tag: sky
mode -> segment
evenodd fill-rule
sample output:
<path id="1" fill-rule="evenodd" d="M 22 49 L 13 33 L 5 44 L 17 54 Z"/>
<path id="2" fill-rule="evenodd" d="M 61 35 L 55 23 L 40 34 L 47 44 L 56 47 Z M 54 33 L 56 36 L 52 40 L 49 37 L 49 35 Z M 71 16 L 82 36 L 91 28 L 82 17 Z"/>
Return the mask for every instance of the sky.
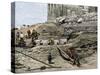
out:
<path id="1" fill-rule="evenodd" d="M 38 23 L 42 23 L 46 21 L 47 21 L 47 4 L 41 3 L 26 2 L 15 2 L 15 24 L 16 26 L 20 26 L 24 24 L 29 25 L 35 24 Z"/>

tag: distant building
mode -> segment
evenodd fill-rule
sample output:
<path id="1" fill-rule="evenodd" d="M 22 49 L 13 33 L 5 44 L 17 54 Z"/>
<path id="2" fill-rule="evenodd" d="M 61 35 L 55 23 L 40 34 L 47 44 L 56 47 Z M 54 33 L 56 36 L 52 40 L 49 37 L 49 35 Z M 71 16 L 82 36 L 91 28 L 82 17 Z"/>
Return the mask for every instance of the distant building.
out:
<path id="1" fill-rule="evenodd" d="M 49 22 L 55 20 L 55 18 L 62 16 L 70 16 L 71 15 L 72 16 L 79 15 L 92 12 L 96 12 L 97 11 L 97 7 L 85 6 L 69 5 L 59 4 L 48 4 L 48 20 Z"/>

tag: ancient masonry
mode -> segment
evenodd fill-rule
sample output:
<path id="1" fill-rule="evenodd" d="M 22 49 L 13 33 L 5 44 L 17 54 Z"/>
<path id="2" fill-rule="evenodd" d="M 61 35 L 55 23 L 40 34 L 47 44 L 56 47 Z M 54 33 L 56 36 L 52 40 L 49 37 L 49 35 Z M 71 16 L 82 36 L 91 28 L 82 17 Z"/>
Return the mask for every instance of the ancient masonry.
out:
<path id="1" fill-rule="evenodd" d="M 70 16 L 81 15 L 93 12 L 97 13 L 97 7 L 88 6 L 84 6 L 76 5 L 78 6 L 74 5 L 70 5 L 58 4 L 48 4 L 48 22 L 54 22 L 58 16 L 59 17 L 66 16 Z M 83 23 L 81 26 L 77 26 L 73 27 L 72 25 L 72 28 L 77 29 L 79 30 L 77 31 L 87 31 L 85 30 L 90 31 L 97 31 L 97 21 L 96 21 L 92 23 L 89 23 L 88 21 L 88 23 L 84 25 Z"/>
<path id="2" fill-rule="evenodd" d="M 58 17 L 63 16 L 73 15 L 73 16 L 77 14 L 80 15 L 82 15 L 84 13 L 97 11 L 97 7 L 85 6 L 81 6 L 71 5 L 57 4 L 48 4 L 48 21 L 51 21 Z"/>

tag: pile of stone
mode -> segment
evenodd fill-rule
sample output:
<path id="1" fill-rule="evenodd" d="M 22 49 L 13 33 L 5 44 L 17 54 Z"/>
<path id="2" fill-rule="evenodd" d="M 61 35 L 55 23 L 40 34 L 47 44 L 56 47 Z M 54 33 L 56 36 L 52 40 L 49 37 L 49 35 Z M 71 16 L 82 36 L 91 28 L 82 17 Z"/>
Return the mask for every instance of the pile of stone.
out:
<path id="1" fill-rule="evenodd" d="M 56 18 L 56 23 L 59 24 L 64 24 L 65 23 L 70 24 L 74 24 L 78 22 L 78 20 L 77 16 L 64 16 Z"/>
<path id="2" fill-rule="evenodd" d="M 84 22 L 93 21 L 97 21 L 97 14 L 95 13 L 86 13 L 88 14 L 81 15 L 69 16 L 65 16 L 57 17 L 56 19 L 56 23 L 61 24 L 67 23 L 68 24 L 75 24 Z"/>
<path id="3" fill-rule="evenodd" d="M 89 13 L 82 15 L 82 16 L 85 22 L 92 21 L 97 21 L 97 13 Z"/>

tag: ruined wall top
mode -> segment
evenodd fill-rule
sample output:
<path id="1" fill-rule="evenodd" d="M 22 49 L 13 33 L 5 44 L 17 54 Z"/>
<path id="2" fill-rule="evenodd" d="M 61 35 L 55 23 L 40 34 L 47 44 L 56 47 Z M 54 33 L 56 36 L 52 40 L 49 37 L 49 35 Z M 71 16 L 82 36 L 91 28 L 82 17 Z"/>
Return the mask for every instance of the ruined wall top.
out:
<path id="1" fill-rule="evenodd" d="M 77 15 L 81 15 L 88 12 L 92 12 L 96 10 L 96 7 L 86 6 L 72 5 L 56 4 L 48 4 L 48 21 L 49 21 L 55 20 L 55 18 L 63 16 Z"/>

